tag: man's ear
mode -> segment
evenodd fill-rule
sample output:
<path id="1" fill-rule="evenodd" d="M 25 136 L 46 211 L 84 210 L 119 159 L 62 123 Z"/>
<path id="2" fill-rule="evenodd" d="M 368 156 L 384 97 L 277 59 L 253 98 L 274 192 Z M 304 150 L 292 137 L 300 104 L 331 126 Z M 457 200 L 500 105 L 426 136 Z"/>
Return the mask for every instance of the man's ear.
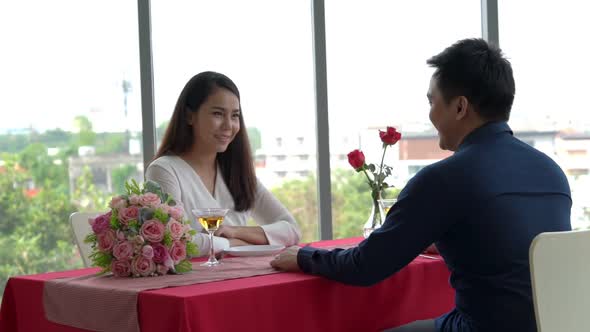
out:
<path id="1" fill-rule="evenodd" d="M 464 119 L 467 115 L 467 111 L 469 106 L 469 102 L 467 98 L 464 96 L 459 96 L 458 98 L 457 96 L 456 107 L 456 120 L 459 120 Z"/>

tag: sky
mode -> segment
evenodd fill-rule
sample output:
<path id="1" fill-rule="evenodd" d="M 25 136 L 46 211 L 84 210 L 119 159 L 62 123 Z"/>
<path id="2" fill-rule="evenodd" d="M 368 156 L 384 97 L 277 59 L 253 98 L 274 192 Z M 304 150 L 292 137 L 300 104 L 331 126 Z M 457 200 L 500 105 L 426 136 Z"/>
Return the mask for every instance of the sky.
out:
<path id="1" fill-rule="evenodd" d="M 2 119 L 0 130 L 31 127 L 41 131 L 57 128 L 72 130 L 74 116 L 85 115 L 92 121 L 95 131 L 141 130 L 141 126 L 136 1 L 38 0 L 0 1 L 0 113 L 13 115 Z M 234 80 L 240 89 L 246 124 L 270 133 L 303 132 L 314 134 L 313 58 L 310 2 L 299 0 L 278 1 L 268 0 L 169 1 L 152 0 L 152 37 L 157 125 L 169 118 L 179 93 L 188 79 L 199 71 L 210 70 L 222 72 Z M 326 21 L 330 127 L 331 132 L 347 132 L 373 126 L 395 125 L 407 130 L 428 128 L 428 104 L 425 96 L 431 71 L 424 61 L 459 39 L 481 36 L 480 1 L 468 0 L 443 1 L 433 0 L 400 1 L 374 0 L 326 0 Z M 562 124 L 590 124 L 590 112 L 586 97 L 586 77 L 590 77 L 590 43 L 584 42 L 590 29 L 590 3 L 582 1 L 517 1 L 499 0 L 501 47 L 513 64 L 517 88 L 512 120 L 515 124 L 541 127 L 539 119 L 551 118 Z M 122 80 L 130 80 L 132 89 L 128 97 L 128 118 L 124 117 Z"/>

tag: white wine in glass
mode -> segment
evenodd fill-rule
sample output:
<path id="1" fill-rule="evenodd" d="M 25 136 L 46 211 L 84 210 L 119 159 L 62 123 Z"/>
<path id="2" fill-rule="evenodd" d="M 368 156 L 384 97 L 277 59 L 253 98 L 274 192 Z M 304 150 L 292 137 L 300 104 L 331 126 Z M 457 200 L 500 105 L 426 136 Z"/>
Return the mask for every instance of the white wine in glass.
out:
<path id="1" fill-rule="evenodd" d="M 391 208 L 397 201 L 396 197 L 391 199 L 380 199 L 378 200 L 382 216 L 382 220 L 385 221 L 387 214 Z"/>
<path id="2" fill-rule="evenodd" d="M 210 242 L 210 248 L 208 261 L 200 265 L 203 266 L 215 266 L 221 264 L 215 257 L 214 249 L 214 245 L 213 234 L 219 227 L 222 223 L 226 214 L 230 209 L 216 208 L 198 208 L 192 210 L 194 215 L 197 220 L 208 233 Z"/>

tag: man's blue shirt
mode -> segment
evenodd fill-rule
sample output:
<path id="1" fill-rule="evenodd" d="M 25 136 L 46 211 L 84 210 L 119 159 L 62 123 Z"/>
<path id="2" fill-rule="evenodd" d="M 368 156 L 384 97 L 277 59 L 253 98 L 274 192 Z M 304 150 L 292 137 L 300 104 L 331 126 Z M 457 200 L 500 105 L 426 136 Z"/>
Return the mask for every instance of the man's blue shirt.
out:
<path id="1" fill-rule="evenodd" d="M 450 157 L 426 167 L 413 177 L 399 195 L 397 203 L 391 209 L 383 226 L 355 248 L 329 251 L 306 247 L 299 251 L 298 262 L 303 271 L 319 275 L 348 284 L 368 286 L 383 280 L 409 263 L 429 245 L 435 242 L 451 273 L 450 282 L 456 293 L 456 308 L 436 320 L 437 331 L 536 331 L 529 268 L 529 249 L 532 239 L 541 232 L 571 230 L 570 216 L 571 200 L 569 185 L 563 172 L 551 158 L 513 137 L 512 132 L 506 122 L 491 122 L 475 130 L 467 136 L 454 154 Z"/>

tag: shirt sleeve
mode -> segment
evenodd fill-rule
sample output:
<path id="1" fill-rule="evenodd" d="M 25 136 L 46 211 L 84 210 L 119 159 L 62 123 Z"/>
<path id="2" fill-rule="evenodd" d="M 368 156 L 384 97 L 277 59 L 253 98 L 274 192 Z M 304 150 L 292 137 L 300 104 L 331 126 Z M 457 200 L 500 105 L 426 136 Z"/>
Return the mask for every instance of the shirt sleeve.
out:
<path id="1" fill-rule="evenodd" d="M 294 245 L 299 242 L 301 235 L 299 227 L 293 216 L 271 192 L 258 181 L 255 202 L 252 211 L 252 216 L 255 222 L 262 227 L 270 244 L 274 244 L 288 246 Z"/>
<path id="2" fill-rule="evenodd" d="M 161 165 L 152 163 L 147 168 L 145 176 L 146 180 L 150 180 L 156 182 L 160 185 L 163 192 L 167 193 L 173 197 L 177 202 L 182 202 L 182 195 L 179 180 L 177 176 L 170 170 L 166 168 Z"/>
<path id="3" fill-rule="evenodd" d="M 197 233 L 193 238 L 193 242 L 198 246 L 199 252 L 199 256 L 208 256 L 210 249 L 210 244 L 209 235 L 204 233 Z M 228 239 L 221 237 L 213 236 L 214 246 L 214 251 L 216 254 L 226 249 L 230 248 L 230 244 Z"/>
<path id="4" fill-rule="evenodd" d="M 304 272 L 319 275 L 348 284 L 363 286 L 370 286 L 390 276 L 408 264 L 426 248 L 441 237 L 456 220 L 454 215 L 453 198 L 443 180 L 432 168 L 427 167 L 413 177 L 400 194 L 397 202 L 391 209 L 382 227 L 376 230 L 356 247 L 344 250 L 338 249 L 330 251 L 309 247 L 300 248 L 297 259 L 300 267 Z"/>
<path id="5" fill-rule="evenodd" d="M 183 198 L 178 177 L 174 174 L 172 170 L 161 165 L 152 163 L 148 168 L 145 176 L 146 180 L 151 180 L 157 182 L 161 187 L 163 192 L 170 194 L 177 202 L 181 203 Z M 210 246 L 210 240 L 208 234 L 202 233 L 197 233 L 193 238 L 193 242 L 198 246 L 199 252 L 199 256 L 206 256 L 209 254 Z M 225 238 L 214 236 L 214 252 L 218 253 L 230 247 L 229 240 Z"/>

